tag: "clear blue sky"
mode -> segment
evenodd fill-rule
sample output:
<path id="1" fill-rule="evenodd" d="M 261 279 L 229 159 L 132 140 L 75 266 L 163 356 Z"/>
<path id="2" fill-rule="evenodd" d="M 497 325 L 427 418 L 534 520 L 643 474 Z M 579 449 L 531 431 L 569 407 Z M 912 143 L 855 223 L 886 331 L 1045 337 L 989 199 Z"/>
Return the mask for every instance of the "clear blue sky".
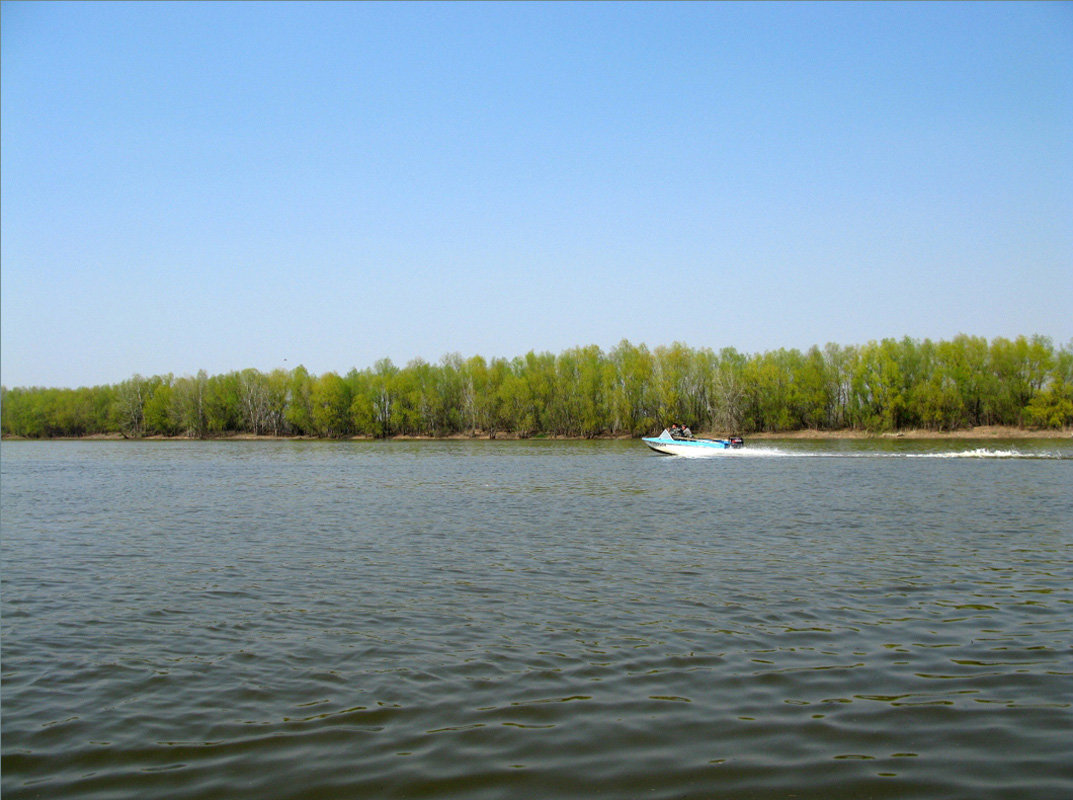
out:
<path id="1" fill-rule="evenodd" d="M 1073 3 L 649 4 L 3 3 L 1 7 L 0 379 L 6 385 L 95 386 L 150 374 L 304 366 L 314 373 L 364 368 L 380 359 L 437 361 L 445 354 L 505 356 L 621 341 L 761 351 L 897 337 L 1048 335 L 1059 345 L 1073 339 Z"/>

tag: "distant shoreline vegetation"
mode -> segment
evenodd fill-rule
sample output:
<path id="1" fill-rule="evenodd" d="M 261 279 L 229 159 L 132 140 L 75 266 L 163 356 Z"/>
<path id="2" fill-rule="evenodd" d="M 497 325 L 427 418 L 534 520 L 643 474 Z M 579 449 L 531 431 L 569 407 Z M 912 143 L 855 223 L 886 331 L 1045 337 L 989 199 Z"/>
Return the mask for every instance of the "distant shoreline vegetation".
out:
<path id="1" fill-rule="evenodd" d="M 0 431 L 5 436 L 52 438 L 96 435 L 209 437 L 240 434 L 329 438 L 410 436 L 447 437 L 467 434 L 588 438 L 647 435 L 677 420 L 699 430 L 731 432 L 857 431 L 878 433 L 915 429 L 943 432 L 992 425 L 1054 430 L 1073 425 L 1073 342 L 1056 349 L 1048 336 L 985 339 L 961 334 L 949 341 L 890 339 L 860 345 L 783 349 L 750 355 L 733 349 L 694 349 L 681 343 L 653 348 L 624 341 L 607 352 L 595 345 L 570 349 L 558 354 L 532 352 L 512 359 L 446 355 L 436 365 L 417 359 L 400 368 L 385 358 L 365 370 L 312 375 L 303 367 L 264 373 L 253 369 L 214 375 L 134 377 L 119 384 L 76 389 L 0 387 Z"/>

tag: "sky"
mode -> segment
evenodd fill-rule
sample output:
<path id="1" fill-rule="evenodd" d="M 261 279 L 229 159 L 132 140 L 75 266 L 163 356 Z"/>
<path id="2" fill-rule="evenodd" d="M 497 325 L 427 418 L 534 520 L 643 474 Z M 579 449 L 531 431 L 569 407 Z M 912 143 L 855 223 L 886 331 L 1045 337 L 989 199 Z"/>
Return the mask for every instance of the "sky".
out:
<path id="1" fill-rule="evenodd" d="M 621 342 L 760 352 L 896 338 L 1051 336 L 1057 347 L 1073 340 L 1073 3 L 1 3 L 0 14 L 0 381 L 6 386 L 97 386 L 134 376 L 305 366 L 313 375 L 457 354 L 505 357 Z"/>

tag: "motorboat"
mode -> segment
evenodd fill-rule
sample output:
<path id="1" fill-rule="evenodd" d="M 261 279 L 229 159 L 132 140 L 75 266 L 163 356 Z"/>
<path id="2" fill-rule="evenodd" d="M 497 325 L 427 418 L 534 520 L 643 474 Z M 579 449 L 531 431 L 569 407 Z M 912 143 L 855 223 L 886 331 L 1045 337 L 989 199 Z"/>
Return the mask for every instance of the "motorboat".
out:
<path id="1" fill-rule="evenodd" d="M 693 437 L 686 437 L 673 435 L 665 428 L 659 437 L 642 437 L 642 441 L 653 450 L 661 454 L 687 456 L 696 456 L 711 455 L 724 450 L 737 449 L 744 446 L 744 442 L 741 436 L 730 437 L 725 439 L 712 439 Z"/>

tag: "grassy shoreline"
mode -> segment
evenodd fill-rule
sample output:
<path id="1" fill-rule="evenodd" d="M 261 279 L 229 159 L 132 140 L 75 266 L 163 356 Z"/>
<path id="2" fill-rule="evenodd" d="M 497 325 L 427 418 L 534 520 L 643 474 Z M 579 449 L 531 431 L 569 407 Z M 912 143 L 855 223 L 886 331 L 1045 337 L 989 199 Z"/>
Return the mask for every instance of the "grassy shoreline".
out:
<path id="1" fill-rule="evenodd" d="M 1073 438 L 1073 429 L 1047 430 L 1035 430 L 1006 426 L 980 426 L 954 431 L 937 431 L 914 429 L 891 432 L 873 432 L 857 430 L 826 431 L 813 429 L 778 432 L 761 432 L 744 435 L 747 440 L 769 440 L 790 439 L 813 440 L 862 440 L 899 438 L 906 439 L 956 440 L 965 439 L 1054 439 Z M 116 433 L 86 435 L 81 437 L 55 437 L 38 439 L 6 435 L 1 438 L 5 441 L 199 441 L 189 436 L 151 436 L 135 439 Z M 373 437 L 359 436 L 330 439 L 312 436 L 274 435 L 261 435 L 237 433 L 208 436 L 203 441 L 379 441 Z M 472 434 L 457 434 L 443 437 L 402 435 L 389 437 L 391 441 L 421 441 L 518 440 L 523 438 L 516 434 L 500 432 L 491 437 L 486 431 Z M 551 436 L 527 437 L 533 440 L 568 441 L 585 439 L 582 437 Z M 628 435 L 602 435 L 594 438 L 609 440 L 629 440 L 635 438 Z M 727 435 L 721 432 L 699 432 L 697 436 L 720 437 Z"/>

